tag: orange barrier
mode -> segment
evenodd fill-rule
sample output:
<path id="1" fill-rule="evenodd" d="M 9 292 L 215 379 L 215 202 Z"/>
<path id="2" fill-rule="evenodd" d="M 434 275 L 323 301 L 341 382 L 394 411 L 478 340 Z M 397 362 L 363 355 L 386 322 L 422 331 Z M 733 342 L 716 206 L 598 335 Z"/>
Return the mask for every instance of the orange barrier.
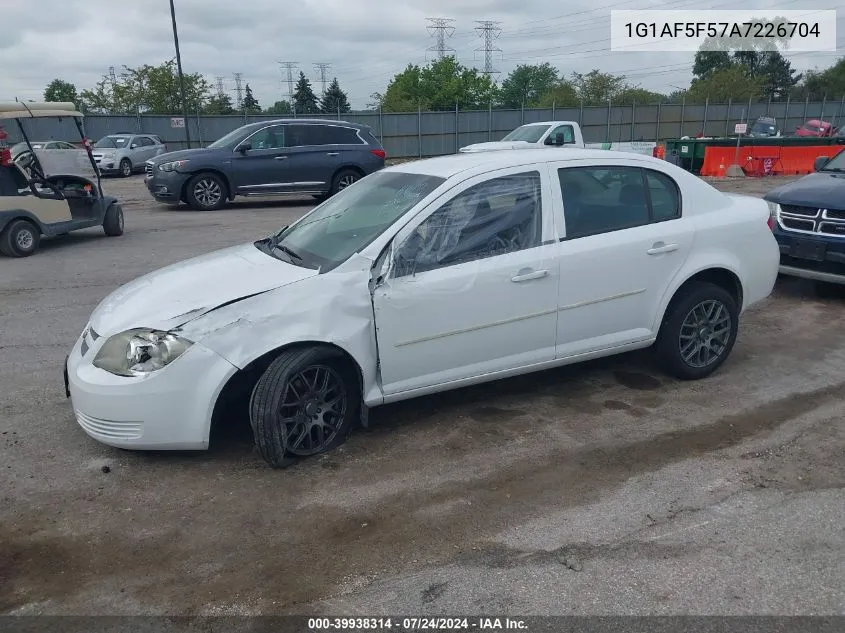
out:
<path id="1" fill-rule="evenodd" d="M 797 175 L 813 173 L 814 160 L 820 156 L 832 157 L 842 150 L 842 145 L 821 145 L 819 146 L 758 146 L 740 147 L 738 157 L 736 147 L 706 147 L 700 175 L 721 177 L 725 175 L 727 167 L 737 162 L 746 174 L 755 176 L 774 175 Z"/>

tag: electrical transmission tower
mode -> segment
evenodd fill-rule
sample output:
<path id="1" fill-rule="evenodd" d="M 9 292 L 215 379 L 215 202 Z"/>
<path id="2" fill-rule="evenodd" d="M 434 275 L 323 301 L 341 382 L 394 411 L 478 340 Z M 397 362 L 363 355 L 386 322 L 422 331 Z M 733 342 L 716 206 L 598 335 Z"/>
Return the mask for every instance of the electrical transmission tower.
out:
<path id="1" fill-rule="evenodd" d="M 242 108 L 243 101 L 242 78 L 242 73 L 234 73 L 235 86 L 236 98 L 236 104 L 238 109 Z"/>
<path id="2" fill-rule="evenodd" d="M 298 67 L 298 62 L 292 61 L 278 62 L 286 71 L 286 81 L 288 85 L 288 98 L 291 104 L 293 103 L 293 97 L 295 90 L 295 85 L 294 72 Z"/>
<path id="3" fill-rule="evenodd" d="M 501 52 L 501 49 L 494 47 L 493 42 L 498 38 L 502 31 L 499 26 L 500 22 L 485 20 L 476 22 L 479 26 L 475 29 L 484 41 L 484 45 L 475 51 L 484 51 L 484 73 L 489 78 L 500 71 L 493 69 L 493 54 L 496 52 Z"/>
<path id="4" fill-rule="evenodd" d="M 109 79 L 112 86 L 113 88 L 116 84 L 116 76 L 115 67 L 110 65 L 109 70 Z"/>
<path id="5" fill-rule="evenodd" d="M 326 78 L 327 74 L 327 70 L 330 68 L 331 64 L 325 63 L 315 63 L 314 65 L 316 69 L 320 72 L 320 79 L 322 87 L 322 94 L 325 95 L 326 91 L 326 84 L 327 80 Z"/>
<path id="6" fill-rule="evenodd" d="M 220 76 L 216 76 L 216 83 L 217 95 L 220 99 L 225 95 L 224 81 L 224 77 Z"/>
<path id="7" fill-rule="evenodd" d="M 453 24 L 454 19 L 444 18 L 425 18 L 430 23 L 426 28 L 432 36 L 436 38 L 436 42 L 435 46 L 430 47 L 426 50 L 436 52 L 438 58 L 442 59 L 450 52 L 454 52 L 454 49 L 446 45 L 447 38 L 451 38 L 455 31 Z"/>

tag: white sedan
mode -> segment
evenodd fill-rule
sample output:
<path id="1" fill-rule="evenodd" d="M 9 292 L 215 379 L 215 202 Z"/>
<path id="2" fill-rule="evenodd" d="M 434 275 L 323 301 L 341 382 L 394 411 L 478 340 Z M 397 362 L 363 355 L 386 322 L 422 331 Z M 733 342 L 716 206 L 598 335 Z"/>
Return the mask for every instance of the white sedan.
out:
<path id="1" fill-rule="evenodd" d="M 214 411 L 241 396 L 263 458 L 276 468 L 337 446 L 372 406 L 651 346 L 664 370 L 681 380 L 707 377 L 725 361 L 734 346 L 741 312 L 770 295 L 778 272 L 779 250 L 771 231 L 768 205 L 761 199 L 722 193 L 700 179 L 664 161 L 640 155 L 599 150 L 541 149 L 454 155 L 392 166 L 366 177 L 270 237 L 174 264 L 124 285 L 101 302 L 67 358 L 66 381 L 78 424 L 93 438 L 110 445 L 132 449 L 207 449 Z"/>

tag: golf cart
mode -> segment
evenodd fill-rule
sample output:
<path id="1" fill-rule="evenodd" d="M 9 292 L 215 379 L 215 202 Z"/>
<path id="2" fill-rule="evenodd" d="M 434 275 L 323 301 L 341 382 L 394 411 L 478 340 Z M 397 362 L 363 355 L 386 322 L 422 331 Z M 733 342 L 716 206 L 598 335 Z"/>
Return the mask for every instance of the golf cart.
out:
<path id="1" fill-rule="evenodd" d="M 123 211 L 116 198 L 103 195 L 99 171 L 93 158 L 90 144 L 85 136 L 81 123 L 83 116 L 72 103 L 0 102 L 0 125 L 6 120 L 15 120 L 27 147 L 12 159 L 10 149 L 0 147 L 0 253 L 12 257 L 24 257 L 35 253 L 42 235 L 51 236 L 63 235 L 71 231 L 101 225 L 107 236 L 118 236 L 123 233 L 124 225 Z M 85 146 L 80 150 L 33 149 L 21 119 L 40 118 L 66 118 L 72 118 Z"/>

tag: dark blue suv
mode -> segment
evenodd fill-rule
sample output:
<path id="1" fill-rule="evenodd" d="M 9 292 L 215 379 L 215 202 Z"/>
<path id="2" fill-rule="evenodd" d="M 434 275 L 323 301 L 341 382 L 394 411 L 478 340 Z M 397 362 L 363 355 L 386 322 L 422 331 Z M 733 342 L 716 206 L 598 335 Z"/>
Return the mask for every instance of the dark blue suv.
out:
<path id="1" fill-rule="evenodd" d="M 779 244 L 781 253 L 780 273 L 814 280 L 823 284 L 845 284 L 845 151 L 841 151 L 831 159 L 821 158 L 816 161 L 816 172 L 798 180 L 770 191 L 764 198 L 770 205 L 772 212 L 772 230 Z"/>
<path id="2" fill-rule="evenodd" d="M 172 204 L 183 202 L 196 209 L 207 210 L 220 208 L 236 196 L 260 195 L 309 194 L 319 198 L 331 195 L 359 179 L 384 167 L 386 155 L 384 149 L 369 127 L 342 121 L 314 119 L 284 119 L 250 124 L 237 129 L 204 148 L 182 150 L 160 155 L 145 163 L 145 184 L 156 201 Z"/>

